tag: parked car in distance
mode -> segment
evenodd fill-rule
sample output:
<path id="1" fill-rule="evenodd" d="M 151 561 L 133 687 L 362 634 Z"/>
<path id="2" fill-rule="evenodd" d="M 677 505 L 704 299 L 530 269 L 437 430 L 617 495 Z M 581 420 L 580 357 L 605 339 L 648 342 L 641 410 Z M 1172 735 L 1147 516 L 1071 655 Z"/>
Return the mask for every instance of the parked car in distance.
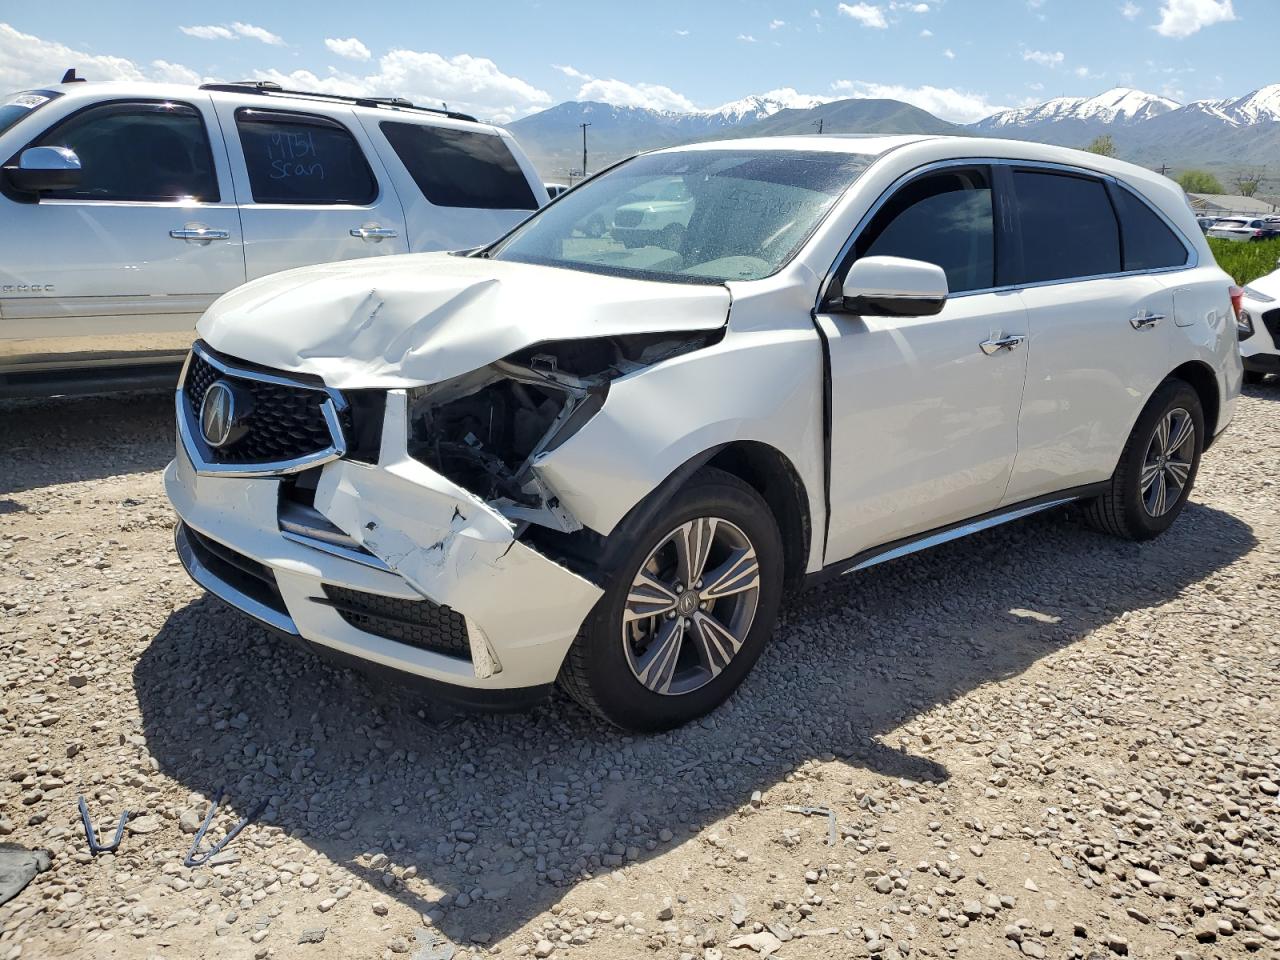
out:
<path id="1" fill-rule="evenodd" d="M 1269 222 L 1256 218 L 1220 218 L 1207 231 L 1207 236 L 1214 238 L 1242 242 L 1261 241 L 1280 234 L 1280 223 Z"/>
<path id="2" fill-rule="evenodd" d="M 559 183 L 545 183 L 544 187 L 547 193 L 549 199 L 554 199 L 571 188 L 567 185 Z"/>
<path id="3" fill-rule="evenodd" d="M 1247 284 L 1242 290 L 1239 330 L 1240 347 L 1243 360 L 1245 383 L 1260 383 L 1269 374 L 1280 374 L 1280 269 Z"/>
<path id="4" fill-rule="evenodd" d="M 254 277 L 308 264 L 409 252 L 471 247 L 492 241 L 547 200 L 532 166 L 509 132 L 458 113 L 413 105 L 401 99 L 343 97 L 283 90 L 271 83 L 208 84 L 198 87 L 125 82 L 89 83 L 79 81 L 26 91 L 0 102 L 0 394 L 41 394 L 171 384 L 192 341 L 195 321 L 216 297 Z"/>
<path id="5" fill-rule="evenodd" d="M 531 704 L 558 683 L 591 712 L 630 730 L 666 729 L 711 711 L 741 684 L 773 630 L 784 589 L 865 568 L 1061 504 L 1078 501 L 1097 528 L 1134 541 L 1157 536 L 1177 519 L 1193 486 L 1202 453 L 1231 421 L 1242 373 L 1230 279 L 1217 265 L 1177 185 L 1136 165 L 1053 146 L 977 138 L 808 136 L 705 143 L 644 154 L 593 177 L 483 250 L 340 263 L 275 274 L 232 291 L 206 312 L 175 398 L 180 443 L 164 483 L 178 515 L 177 553 L 198 584 L 273 628 L 322 650 L 411 674 L 452 700 L 493 707 Z M 640 196 L 666 195 L 679 182 L 684 228 L 633 244 L 597 227 Z"/>
<path id="6" fill-rule="evenodd" d="M 1195 219 L 1203 234 L 1207 232 L 1217 222 L 1217 218 L 1213 217 L 1200 216 Z"/>

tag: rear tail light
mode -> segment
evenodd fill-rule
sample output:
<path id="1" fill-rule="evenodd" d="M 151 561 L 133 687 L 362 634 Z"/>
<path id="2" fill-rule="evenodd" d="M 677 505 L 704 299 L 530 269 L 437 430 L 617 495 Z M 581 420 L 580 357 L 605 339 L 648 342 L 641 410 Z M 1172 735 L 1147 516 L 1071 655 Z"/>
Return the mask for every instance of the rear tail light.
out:
<path id="1" fill-rule="evenodd" d="M 1253 234 L 1254 237 L 1259 239 L 1263 237 L 1263 231 L 1259 229 L 1254 231 Z"/>
<path id="2" fill-rule="evenodd" d="M 1234 316 L 1238 321 L 1242 311 L 1242 303 L 1244 292 L 1242 288 L 1232 284 L 1229 288 L 1229 296 Z"/>

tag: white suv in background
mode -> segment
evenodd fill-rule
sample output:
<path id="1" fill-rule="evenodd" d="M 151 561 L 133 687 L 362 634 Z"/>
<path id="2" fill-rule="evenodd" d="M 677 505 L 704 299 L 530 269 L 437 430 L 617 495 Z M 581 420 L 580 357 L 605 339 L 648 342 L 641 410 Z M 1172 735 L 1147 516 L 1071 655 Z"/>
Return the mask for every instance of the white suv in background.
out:
<path id="1" fill-rule="evenodd" d="M 171 382 L 193 339 L 194 322 L 217 296 L 255 277 L 306 264 L 419 251 L 467 248 L 494 240 L 547 200 L 546 190 L 510 133 L 464 115 L 392 99 L 351 98 L 282 90 L 269 82 L 188 86 L 73 81 L 0 99 L 0 354 L 0 394 L 51 393 Z"/>
<path id="2" fill-rule="evenodd" d="M 824 136 L 728 141 L 657 151 L 625 162 L 576 187 L 494 244 L 468 255 L 430 254 L 311 267 L 257 280 L 222 298 L 203 318 L 176 397 L 179 438 L 165 486 L 181 520 L 175 536 L 182 563 L 199 584 L 272 627 L 327 651 L 418 676 L 465 703 L 508 706 L 537 700 L 556 682 L 598 715 L 633 730 L 672 727 L 713 709 L 743 681 L 773 629 L 784 587 L 857 571 L 963 535 L 1076 500 L 1101 530 L 1140 541 L 1172 525 L 1191 492 L 1201 454 L 1231 420 L 1242 377 L 1230 278 L 1216 264 L 1179 187 L 1141 167 L 1059 147 L 972 138 Z M 676 181 L 688 206 L 682 230 L 612 236 L 613 215 Z"/>

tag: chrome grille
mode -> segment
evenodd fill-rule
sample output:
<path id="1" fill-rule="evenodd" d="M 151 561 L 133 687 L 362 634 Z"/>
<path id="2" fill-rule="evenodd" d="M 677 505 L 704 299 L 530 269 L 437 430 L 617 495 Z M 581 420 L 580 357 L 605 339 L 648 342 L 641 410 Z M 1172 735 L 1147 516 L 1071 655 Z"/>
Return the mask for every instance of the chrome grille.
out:
<path id="1" fill-rule="evenodd" d="M 350 409 L 337 391 L 281 374 L 260 370 L 220 355 L 198 342 L 194 347 L 179 392 L 179 422 L 185 444 L 197 467 L 207 472 L 231 472 L 250 475 L 293 472 L 342 455 L 352 430 Z M 201 405 L 210 386 L 217 381 L 226 382 L 248 399 L 247 408 L 238 418 L 236 439 L 216 449 L 204 441 L 200 424 Z"/>

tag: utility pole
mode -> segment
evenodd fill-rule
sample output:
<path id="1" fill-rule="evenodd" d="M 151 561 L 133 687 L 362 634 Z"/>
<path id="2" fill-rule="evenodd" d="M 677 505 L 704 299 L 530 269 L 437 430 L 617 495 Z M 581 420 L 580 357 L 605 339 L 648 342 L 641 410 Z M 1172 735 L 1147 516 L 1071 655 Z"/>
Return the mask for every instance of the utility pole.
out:
<path id="1" fill-rule="evenodd" d="M 1162 163 L 1159 173 L 1163 176 L 1167 176 L 1168 172 L 1168 167 L 1166 163 Z"/>
<path id="2" fill-rule="evenodd" d="M 817 132 L 820 136 L 823 132 L 824 126 L 824 118 L 819 118 L 811 123 L 814 125 L 817 127 Z"/>
<path id="3" fill-rule="evenodd" d="M 587 147 L 587 128 L 592 124 L 588 122 L 580 123 L 582 131 L 583 149 L 582 174 L 585 180 L 587 174 L 587 166 L 588 162 Z"/>

